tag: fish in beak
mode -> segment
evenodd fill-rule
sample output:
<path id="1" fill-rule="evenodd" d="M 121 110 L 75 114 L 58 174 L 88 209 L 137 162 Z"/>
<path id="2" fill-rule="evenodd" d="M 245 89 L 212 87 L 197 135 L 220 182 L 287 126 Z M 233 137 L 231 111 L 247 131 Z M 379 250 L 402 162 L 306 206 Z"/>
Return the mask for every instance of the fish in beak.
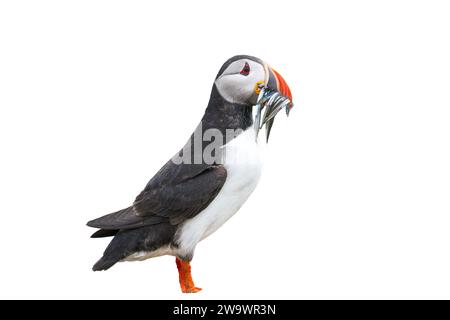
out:
<path id="1" fill-rule="evenodd" d="M 266 72 L 266 78 L 263 85 L 262 83 L 259 88 L 259 93 L 256 105 L 255 128 L 256 132 L 256 136 L 258 136 L 259 131 L 265 124 L 266 132 L 266 142 L 268 142 L 269 136 L 276 116 L 280 110 L 285 109 L 288 117 L 288 115 L 293 106 L 292 94 L 290 89 L 286 82 L 280 74 L 268 65 L 265 66 Z M 261 114 L 264 110 L 264 115 Z"/>

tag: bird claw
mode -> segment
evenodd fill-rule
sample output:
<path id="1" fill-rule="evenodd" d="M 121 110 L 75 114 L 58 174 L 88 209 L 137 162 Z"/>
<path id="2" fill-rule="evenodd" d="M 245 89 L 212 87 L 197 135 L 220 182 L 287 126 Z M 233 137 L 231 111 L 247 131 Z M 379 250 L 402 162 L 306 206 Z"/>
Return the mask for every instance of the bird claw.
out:
<path id="1" fill-rule="evenodd" d="M 202 288 L 197 287 L 193 286 L 195 287 L 187 288 L 182 289 L 182 292 L 185 293 L 196 293 L 202 290 Z"/>

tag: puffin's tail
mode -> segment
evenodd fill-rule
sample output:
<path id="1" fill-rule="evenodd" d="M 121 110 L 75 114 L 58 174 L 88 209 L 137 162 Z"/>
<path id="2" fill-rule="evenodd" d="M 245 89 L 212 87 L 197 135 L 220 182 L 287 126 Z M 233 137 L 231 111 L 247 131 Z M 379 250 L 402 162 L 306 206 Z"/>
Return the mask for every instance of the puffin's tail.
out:
<path id="1" fill-rule="evenodd" d="M 114 236 L 118 233 L 119 230 L 115 230 L 99 229 L 91 235 L 91 238 L 98 238 Z"/>
<path id="2" fill-rule="evenodd" d="M 98 260 L 94 265 L 92 269 L 94 271 L 102 271 L 107 270 L 113 266 L 113 265 L 119 261 L 120 260 L 112 259 L 107 259 L 109 258 L 104 256 Z"/>
<path id="3" fill-rule="evenodd" d="M 136 246 L 138 242 L 133 235 L 135 234 L 135 230 L 117 230 L 113 238 L 105 250 L 102 257 L 95 263 L 93 267 L 93 271 L 98 271 L 107 270 L 115 264 L 123 259 L 135 251 Z M 107 230 L 106 233 L 110 232 L 112 230 Z M 101 237 L 105 235 L 100 234 Z M 101 232 L 102 230 L 96 231 Z"/>
<path id="4" fill-rule="evenodd" d="M 138 250 L 141 243 L 145 238 L 144 235 L 151 232 L 150 229 L 154 226 L 148 226 L 140 229 L 118 230 L 106 230 L 104 235 L 101 232 L 103 231 L 98 231 L 102 237 L 107 234 L 109 236 L 111 232 L 115 232 L 114 238 L 111 241 L 105 250 L 102 257 L 97 262 L 93 267 L 93 271 L 107 270 L 115 264 Z M 94 234 L 96 236 L 100 236 L 98 235 Z"/>
<path id="5" fill-rule="evenodd" d="M 117 245 L 120 240 L 120 236 L 118 240 L 116 235 L 111 241 L 104 252 L 102 257 L 95 263 L 92 269 L 94 271 L 101 271 L 106 270 L 110 268 L 115 264 L 121 260 L 126 256 L 126 250 Z"/>
<path id="6" fill-rule="evenodd" d="M 140 251 L 146 251 L 150 252 L 162 247 L 170 244 L 178 227 L 169 223 L 162 223 L 160 224 L 150 225 L 135 229 L 119 230 L 106 248 L 101 259 L 92 267 L 94 271 L 106 270 L 113 266 L 113 265 L 134 253 Z M 106 233 L 112 230 L 106 231 L 104 232 Z"/>

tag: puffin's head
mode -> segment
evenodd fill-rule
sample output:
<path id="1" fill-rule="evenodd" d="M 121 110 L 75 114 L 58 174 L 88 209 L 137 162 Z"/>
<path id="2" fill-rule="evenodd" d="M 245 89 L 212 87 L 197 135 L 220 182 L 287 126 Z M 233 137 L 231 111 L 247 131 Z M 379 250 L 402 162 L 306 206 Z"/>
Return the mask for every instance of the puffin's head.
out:
<path id="1" fill-rule="evenodd" d="M 266 137 L 268 139 L 275 116 L 282 108 L 286 108 L 287 115 L 293 105 L 291 92 L 289 87 L 283 77 L 266 63 L 260 59 L 255 57 L 244 55 L 239 55 L 233 57 L 226 61 L 220 70 L 215 80 L 215 85 L 222 98 L 231 103 L 241 106 L 258 106 L 257 115 L 255 119 L 255 127 L 258 133 L 260 127 L 266 123 Z M 261 120 L 261 110 L 265 108 L 264 115 Z"/>
<path id="2" fill-rule="evenodd" d="M 233 57 L 226 61 L 220 70 L 215 80 L 215 84 L 221 96 L 229 102 L 244 105 L 256 105 L 261 88 L 265 87 L 278 92 L 292 101 L 292 97 L 290 89 L 285 81 L 280 74 L 279 74 L 266 63 L 255 57 L 244 55 L 239 55 Z"/>

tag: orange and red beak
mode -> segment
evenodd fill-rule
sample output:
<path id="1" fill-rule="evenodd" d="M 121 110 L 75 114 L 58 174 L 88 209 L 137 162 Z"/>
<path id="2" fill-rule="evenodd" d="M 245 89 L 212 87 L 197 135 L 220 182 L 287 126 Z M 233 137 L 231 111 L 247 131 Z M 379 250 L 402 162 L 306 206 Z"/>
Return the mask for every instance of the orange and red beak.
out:
<path id="1" fill-rule="evenodd" d="M 291 106 L 292 108 L 293 103 L 292 94 L 290 89 L 288 85 L 282 76 L 275 70 L 269 66 L 267 66 L 268 74 L 266 85 L 269 88 L 273 90 L 277 91 L 282 95 L 288 98 L 292 102 Z"/>
<path id="2" fill-rule="evenodd" d="M 292 96 L 291 91 L 288 85 L 282 76 L 275 70 L 271 68 L 269 69 L 273 74 L 277 84 L 277 91 L 282 95 L 290 99 L 292 103 Z"/>

